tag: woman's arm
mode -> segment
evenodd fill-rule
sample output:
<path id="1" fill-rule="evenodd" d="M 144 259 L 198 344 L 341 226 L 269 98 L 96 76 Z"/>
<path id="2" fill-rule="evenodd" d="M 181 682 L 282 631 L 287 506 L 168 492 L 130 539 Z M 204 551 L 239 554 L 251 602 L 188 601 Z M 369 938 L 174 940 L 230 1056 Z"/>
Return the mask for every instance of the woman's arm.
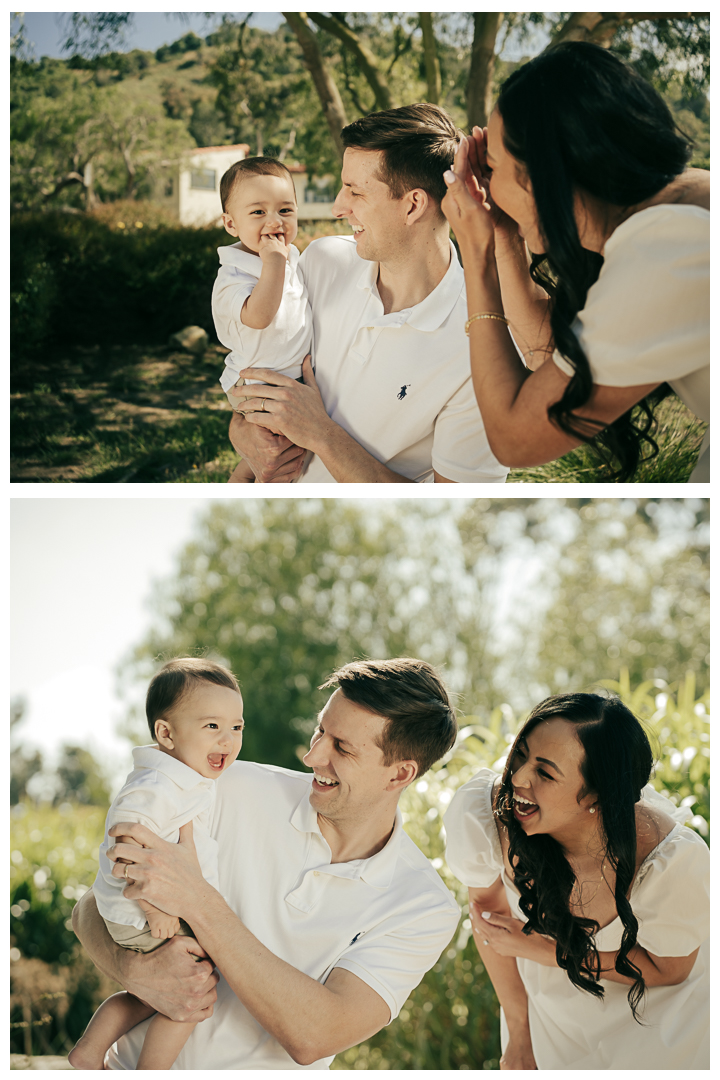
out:
<path id="1" fill-rule="evenodd" d="M 529 1027 L 527 994 L 519 974 L 515 957 L 498 955 L 489 943 L 482 919 L 474 918 L 474 911 L 488 910 L 511 915 L 502 879 L 498 878 L 494 885 L 485 889 L 470 887 L 468 891 L 472 916 L 473 936 L 480 956 L 490 978 L 504 1012 L 509 1034 L 509 1041 L 501 1062 L 501 1069 L 537 1069 L 533 1055 Z"/>
<path id="2" fill-rule="evenodd" d="M 521 957 L 532 960 L 545 966 L 558 967 L 554 942 L 535 933 L 526 936 L 522 931 L 523 923 L 516 919 L 499 913 L 491 907 L 480 908 L 476 904 L 477 917 L 473 920 L 477 925 L 477 932 L 487 938 L 490 948 L 502 957 Z M 699 950 L 685 957 L 661 957 L 653 955 L 639 945 L 629 952 L 629 958 L 640 970 L 647 986 L 677 985 L 683 982 L 690 974 Z M 615 971 L 616 952 L 600 952 L 601 980 L 631 985 L 636 981 Z"/>
<path id="3" fill-rule="evenodd" d="M 550 300 L 547 293 L 531 279 L 529 271 L 529 254 L 525 242 L 519 234 L 517 224 L 493 203 L 489 191 L 489 176 L 486 159 L 487 131 L 475 126 L 471 136 L 460 144 L 453 167 L 454 173 L 467 183 L 471 192 L 475 191 L 478 199 L 482 201 L 481 185 L 484 192 L 484 200 L 488 203 L 494 231 L 494 247 L 504 311 L 509 320 L 514 340 L 522 353 L 525 365 L 531 369 L 536 369 L 554 352 L 550 322 Z"/>
<path id="4" fill-rule="evenodd" d="M 687 957 L 662 957 L 653 955 L 639 945 L 629 952 L 629 960 L 639 968 L 647 987 L 678 985 L 686 980 L 690 974 L 695 963 L 699 950 L 697 949 Z M 631 985 L 635 980 L 618 973 L 614 968 L 617 952 L 599 952 L 601 967 L 601 980 Z"/>
<path id="5" fill-rule="evenodd" d="M 472 376 L 474 389 L 491 449 L 501 463 L 510 467 L 539 465 L 560 457 L 581 444 L 581 440 L 566 434 L 548 419 L 547 409 L 561 399 L 569 379 L 552 361 L 545 362 L 537 371 L 530 372 L 521 361 L 506 326 L 497 319 L 475 320 L 469 327 Z M 503 302 L 495 253 L 495 238 L 489 211 L 472 196 L 465 183 L 457 177 L 450 184 L 441 206 L 458 239 L 463 257 L 469 315 L 484 312 L 503 313 Z M 576 411 L 575 416 L 592 418 L 604 426 L 615 420 L 660 384 L 656 382 L 624 388 L 595 386 L 587 404 Z M 598 426 L 588 424 L 588 435 L 596 434 Z M 446 173 L 446 180 L 455 174 Z"/>

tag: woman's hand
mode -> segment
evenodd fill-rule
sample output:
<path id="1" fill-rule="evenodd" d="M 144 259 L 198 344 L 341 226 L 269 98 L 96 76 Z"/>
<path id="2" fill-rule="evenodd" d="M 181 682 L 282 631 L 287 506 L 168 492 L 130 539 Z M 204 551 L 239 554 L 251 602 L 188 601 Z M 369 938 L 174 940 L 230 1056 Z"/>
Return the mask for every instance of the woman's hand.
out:
<path id="1" fill-rule="evenodd" d="M 503 956 L 518 957 L 531 960 L 546 966 L 556 966 L 555 945 L 548 939 L 535 933 L 527 935 L 523 933 L 524 922 L 511 917 L 485 911 L 473 901 L 470 905 L 470 917 L 473 928 L 483 940 L 487 942 L 496 954 Z"/>
<path id="2" fill-rule="evenodd" d="M 500 1070 L 538 1070 L 534 1057 L 529 1031 L 523 1035 L 511 1035 L 500 1061 Z"/>
<path id="3" fill-rule="evenodd" d="M 452 172 L 448 170 L 443 174 L 448 189 L 440 207 L 453 230 L 464 255 L 469 245 L 494 252 L 494 235 L 493 208 L 489 198 L 488 186 L 480 170 L 474 171 L 469 162 L 469 141 L 462 135 L 456 154 Z"/>

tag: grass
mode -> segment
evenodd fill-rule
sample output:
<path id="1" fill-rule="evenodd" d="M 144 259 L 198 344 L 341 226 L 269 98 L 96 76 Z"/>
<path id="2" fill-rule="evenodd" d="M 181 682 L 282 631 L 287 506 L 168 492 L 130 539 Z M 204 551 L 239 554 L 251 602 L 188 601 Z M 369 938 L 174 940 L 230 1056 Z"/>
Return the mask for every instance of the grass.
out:
<path id="1" fill-rule="evenodd" d="M 659 454 L 649 461 L 642 463 L 633 479 L 633 483 L 686 483 L 697 461 L 699 450 L 707 425 L 701 421 L 673 394 L 662 401 L 656 410 L 657 431 L 654 436 L 659 448 Z M 608 470 L 599 463 L 597 455 L 588 447 L 580 447 L 559 459 L 541 466 L 511 470 L 507 483 L 609 483 Z"/>
<path id="2" fill-rule="evenodd" d="M 212 345 L 201 358 L 164 346 L 97 346 L 45 352 L 42 356 L 17 366 L 13 381 L 11 400 L 12 459 L 11 482 L 37 483 L 224 483 L 238 461 L 226 437 L 231 412 L 218 382 L 226 349 Z M 663 401 L 658 409 L 660 457 L 642 466 L 634 482 L 686 482 L 695 463 L 705 427 L 673 396 Z M 610 482 L 591 450 L 582 447 L 559 460 L 540 467 L 511 471 L 508 483 L 535 483 Z"/>

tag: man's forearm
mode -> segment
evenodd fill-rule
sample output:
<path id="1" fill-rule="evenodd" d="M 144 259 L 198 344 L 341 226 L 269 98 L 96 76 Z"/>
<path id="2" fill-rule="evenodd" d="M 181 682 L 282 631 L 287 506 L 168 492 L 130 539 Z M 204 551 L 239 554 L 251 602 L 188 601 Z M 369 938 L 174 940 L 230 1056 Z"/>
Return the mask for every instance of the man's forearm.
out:
<path id="1" fill-rule="evenodd" d="M 127 958 L 127 951 L 118 946 L 110 936 L 98 911 L 92 891 L 90 889 L 73 908 L 72 919 L 73 930 L 95 965 L 106 975 L 123 985 L 127 974 L 124 968 L 124 962 Z"/>
<path id="2" fill-rule="evenodd" d="M 414 481 L 386 467 L 374 458 L 339 425 L 330 420 L 328 425 L 324 427 L 313 447 L 308 447 L 314 451 L 338 483 L 414 483 Z"/>
<path id="3" fill-rule="evenodd" d="M 265 1031 L 271 1034 L 298 1064 L 309 1064 L 355 1044 L 378 1030 L 389 1017 L 389 1009 L 366 1030 L 358 1029 L 359 1018 L 350 1001 L 276 956 L 253 935 L 214 889 L 188 915 L 199 942 L 215 961 L 234 993 Z"/>

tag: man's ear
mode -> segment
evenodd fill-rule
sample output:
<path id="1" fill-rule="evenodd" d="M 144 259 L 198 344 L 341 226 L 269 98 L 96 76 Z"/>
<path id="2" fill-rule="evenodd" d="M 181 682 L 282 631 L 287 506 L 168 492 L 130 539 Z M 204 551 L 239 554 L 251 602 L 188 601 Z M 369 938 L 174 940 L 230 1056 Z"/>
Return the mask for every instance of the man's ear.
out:
<path id="1" fill-rule="evenodd" d="M 229 214 L 223 212 L 222 216 L 222 220 L 225 230 L 231 235 L 237 237 L 239 234 L 232 218 Z"/>
<path id="2" fill-rule="evenodd" d="M 417 777 L 419 769 L 415 761 L 410 760 L 401 762 L 394 763 L 393 768 L 393 775 L 390 781 L 389 786 L 391 790 L 401 790 L 408 786 Z"/>
<path id="3" fill-rule="evenodd" d="M 158 744 L 170 750 L 174 749 L 174 743 L 172 738 L 170 729 L 167 723 L 164 719 L 160 719 L 155 722 L 155 733 Z"/>
<path id="4" fill-rule="evenodd" d="M 404 199 L 407 200 L 406 223 L 411 225 L 415 223 L 425 216 L 432 202 L 424 189 L 417 188 L 405 193 Z"/>

